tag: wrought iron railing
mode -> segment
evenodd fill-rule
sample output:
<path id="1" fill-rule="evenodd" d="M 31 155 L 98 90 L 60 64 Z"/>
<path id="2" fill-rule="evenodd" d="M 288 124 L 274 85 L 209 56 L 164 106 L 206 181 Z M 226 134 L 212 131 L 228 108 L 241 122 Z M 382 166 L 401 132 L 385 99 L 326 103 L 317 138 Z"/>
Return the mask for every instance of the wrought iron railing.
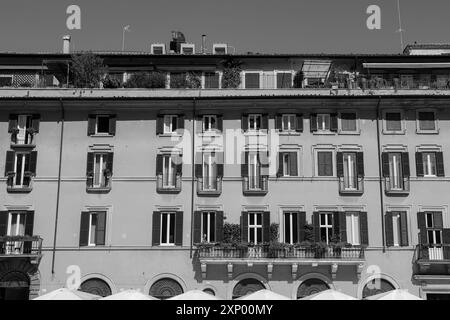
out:
<path id="1" fill-rule="evenodd" d="M 416 246 L 416 251 L 415 256 L 418 261 L 422 260 L 431 261 L 443 261 L 447 260 L 450 264 L 450 244 L 440 244 L 432 245 L 428 244 L 424 245 L 420 244 Z"/>
<path id="2" fill-rule="evenodd" d="M 42 247 L 42 243 L 43 239 L 38 236 L 0 236 L 0 256 L 10 256 L 31 255 L 35 255 L 37 256 L 41 254 Z"/>
<path id="3" fill-rule="evenodd" d="M 203 178 L 197 178 L 197 193 L 201 195 L 216 194 L 221 194 L 222 190 L 222 178 L 220 177 L 216 177 L 212 184 L 205 184 Z"/>
<path id="4" fill-rule="evenodd" d="M 354 185 L 352 186 L 347 182 L 345 181 L 345 177 L 339 177 L 339 192 L 342 194 L 362 194 L 364 191 L 364 178 L 362 177 L 355 177 Z"/>
<path id="5" fill-rule="evenodd" d="M 248 177 L 243 177 L 243 190 L 244 194 L 251 195 L 263 195 L 267 193 L 268 191 L 268 176 L 260 176 L 253 181 L 247 176 Z"/>
<path id="6" fill-rule="evenodd" d="M 172 185 L 165 185 L 164 183 L 163 174 L 162 176 L 161 174 L 157 176 L 157 192 L 166 193 L 177 193 L 181 191 L 181 184 L 182 180 L 181 175 L 177 174 L 176 176 L 175 174 L 174 180 Z"/>

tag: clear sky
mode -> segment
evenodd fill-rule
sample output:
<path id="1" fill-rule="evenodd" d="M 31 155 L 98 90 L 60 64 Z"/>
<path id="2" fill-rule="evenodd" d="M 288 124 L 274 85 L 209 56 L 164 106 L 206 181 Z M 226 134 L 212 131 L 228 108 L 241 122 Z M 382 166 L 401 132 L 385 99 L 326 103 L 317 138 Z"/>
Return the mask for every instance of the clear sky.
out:
<path id="1" fill-rule="evenodd" d="M 398 53 L 400 48 L 398 25 L 397 0 L 113 0 L 0 0 L 0 51 L 41 52 L 58 52 L 62 50 L 62 36 L 68 34 L 72 36 L 74 50 L 120 50 L 122 45 L 122 29 L 124 25 L 131 24 L 131 31 L 126 34 L 126 51 L 148 51 L 152 42 L 169 43 L 172 29 L 184 32 L 188 42 L 194 42 L 200 48 L 202 34 L 207 34 L 207 43 L 227 43 L 236 48 L 238 53 L 254 52 L 269 53 Z M 450 0 L 400 0 L 405 43 L 450 43 Z M 366 9 L 371 3 L 381 6 L 381 30 L 369 30 L 366 26 Z M 66 9 L 71 3 L 81 7 L 81 30 L 68 30 L 66 26 Z"/>

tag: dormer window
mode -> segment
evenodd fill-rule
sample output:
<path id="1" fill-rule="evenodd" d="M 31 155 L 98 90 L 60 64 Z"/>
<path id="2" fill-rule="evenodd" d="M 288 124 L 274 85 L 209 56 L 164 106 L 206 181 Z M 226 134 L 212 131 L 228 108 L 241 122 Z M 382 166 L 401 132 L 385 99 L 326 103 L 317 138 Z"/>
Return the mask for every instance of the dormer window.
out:
<path id="1" fill-rule="evenodd" d="M 151 47 L 151 54 L 155 54 L 159 55 L 164 54 L 166 53 L 166 49 L 164 44 L 152 44 Z"/>

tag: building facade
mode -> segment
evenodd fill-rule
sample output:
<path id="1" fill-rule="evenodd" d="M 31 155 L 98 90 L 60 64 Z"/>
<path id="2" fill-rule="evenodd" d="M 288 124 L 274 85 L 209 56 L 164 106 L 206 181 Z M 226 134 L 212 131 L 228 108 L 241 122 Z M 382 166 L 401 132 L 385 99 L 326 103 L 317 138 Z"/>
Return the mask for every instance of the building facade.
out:
<path id="1" fill-rule="evenodd" d="M 163 299 L 194 288 L 231 300 L 263 287 L 295 299 L 332 287 L 359 298 L 400 287 L 429 300 L 450 298 L 450 222 L 449 218 L 450 160 L 449 57 L 429 53 L 417 55 L 233 55 L 220 51 L 210 54 L 165 54 L 165 50 L 156 53 L 98 53 L 108 67 L 109 77 L 125 83 L 141 72 L 163 75 L 164 82 L 157 87 L 108 88 L 88 89 L 73 88 L 65 76 L 71 54 L 0 54 L 0 167 L 5 167 L 0 201 L 0 295 L 2 299 L 31 298 L 77 281 L 78 271 L 82 290 L 106 296 L 131 287 Z"/>

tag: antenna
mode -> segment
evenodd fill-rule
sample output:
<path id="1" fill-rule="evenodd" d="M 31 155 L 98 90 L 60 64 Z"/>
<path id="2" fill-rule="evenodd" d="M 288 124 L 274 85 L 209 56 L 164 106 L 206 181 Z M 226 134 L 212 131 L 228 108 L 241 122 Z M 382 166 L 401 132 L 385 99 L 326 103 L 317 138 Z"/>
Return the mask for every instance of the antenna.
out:
<path id="1" fill-rule="evenodd" d="M 402 53 L 404 49 L 403 40 L 403 32 L 404 30 L 402 28 L 401 19 L 400 4 L 400 0 L 397 0 L 398 15 L 399 23 L 399 27 L 398 31 L 400 34 L 400 38 L 401 50 L 400 52 Z"/>

